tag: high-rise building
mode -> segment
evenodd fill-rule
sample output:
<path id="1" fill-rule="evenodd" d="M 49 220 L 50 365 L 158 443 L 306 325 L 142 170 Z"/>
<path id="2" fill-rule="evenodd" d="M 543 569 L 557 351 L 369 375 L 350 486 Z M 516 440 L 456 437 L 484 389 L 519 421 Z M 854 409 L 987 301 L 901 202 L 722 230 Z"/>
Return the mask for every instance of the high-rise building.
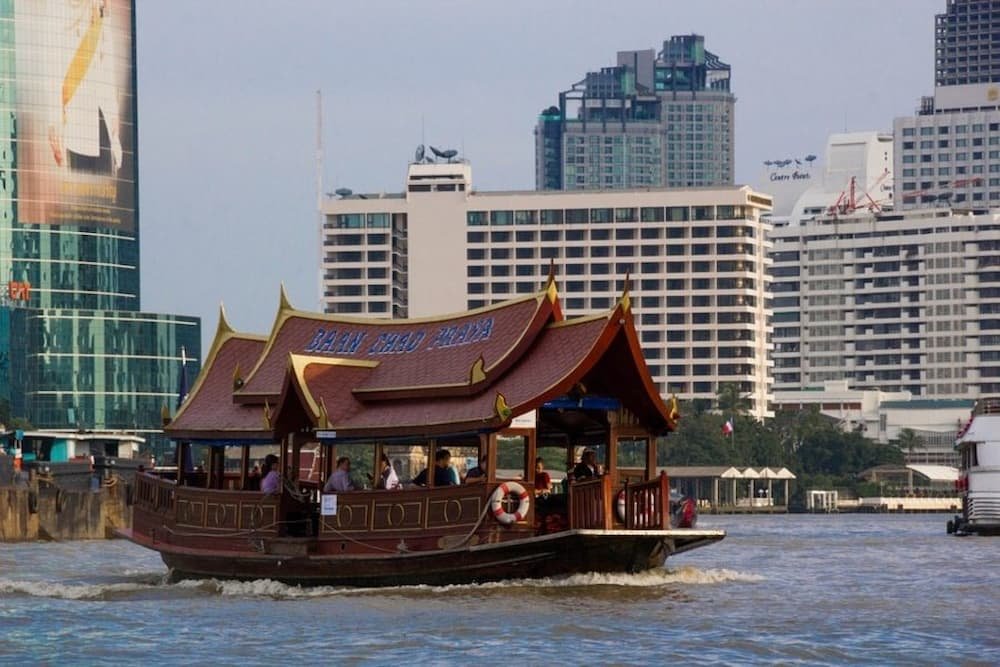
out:
<path id="1" fill-rule="evenodd" d="M 8 404 L 12 415 L 26 419 L 39 428 L 130 430 L 156 437 L 161 425 L 161 409 L 176 403 L 183 349 L 191 362 L 186 371 L 194 377 L 200 354 L 200 322 L 197 318 L 141 312 L 136 132 L 134 3 L 129 0 L 57 0 L 46 3 L 10 0 L 0 3 L 0 278 L 5 282 L 0 300 L 0 400 Z"/>
<path id="2" fill-rule="evenodd" d="M 935 16 L 935 87 L 1000 82 L 1000 44 L 996 37 L 1000 27 L 1000 4 L 994 0 L 947 0 L 946 12 Z"/>
<path id="3" fill-rule="evenodd" d="M 824 180 L 803 193 L 787 218 L 773 220 L 772 289 L 773 293 L 774 389 L 779 404 L 787 393 L 820 387 L 832 382 L 847 381 L 851 389 L 909 392 L 910 396 L 939 399 L 973 398 L 1000 392 L 1000 226 L 995 213 L 941 208 L 900 212 L 891 208 L 889 165 L 893 160 L 889 137 L 872 132 L 835 135 L 829 141 Z"/>
<path id="4" fill-rule="evenodd" d="M 614 189 L 644 187 L 698 187 L 732 185 L 734 169 L 734 112 L 736 99 L 730 89 L 731 67 L 705 48 L 704 37 L 696 35 L 671 36 L 658 54 L 653 49 L 618 52 L 616 65 L 587 73 L 584 79 L 559 94 L 558 105 L 546 108 L 540 115 L 535 131 L 537 190 Z"/>
<path id="5" fill-rule="evenodd" d="M 750 400 L 754 415 L 768 414 L 770 391 L 769 225 L 760 217 L 770 210 L 771 199 L 746 187 L 724 186 L 710 188 L 567 192 L 473 192 L 471 166 L 461 162 L 430 164 L 410 164 L 404 193 L 355 195 L 326 199 L 321 207 L 324 215 L 323 301 L 328 312 L 401 317 L 421 317 L 485 307 L 518 294 L 535 294 L 553 269 L 558 280 L 562 306 L 570 316 L 606 312 L 622 294 L 627 276 L 631 282 L 630 297 L 647 362 L 661 391 L 689 399 L 713 399 L 721 383 L 735 382 Z"/>
<path id="6" fill-rule="evenodd" d="M 935 88 L 933 96 L 924 96 L 915 116 L 897 118 L 894 123 L 896 173 L 898 186 L 897 205 L 907 209 L 948 205 L 960 208 L 981 209 L 1000 206 L 1000 44 L 996 37 L 1000 30 L 1000 2 L 983 0 L 947 0 L 946 12 L 936 16 L 935 51 Z"/>

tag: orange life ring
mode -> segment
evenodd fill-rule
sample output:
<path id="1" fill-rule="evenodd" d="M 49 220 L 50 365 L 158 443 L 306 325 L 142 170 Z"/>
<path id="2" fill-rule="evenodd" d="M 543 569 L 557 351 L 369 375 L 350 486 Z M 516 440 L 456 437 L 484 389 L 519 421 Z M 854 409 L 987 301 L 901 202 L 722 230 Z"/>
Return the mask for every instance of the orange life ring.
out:
<path id="1" fill-rule="evenodd" d="M 490 497 L 490 510 L 499 523 L 509 525 L 526 518 L 530 507 L 530 497 L 525 488 L 516 482 L 507 482 L 499 485 Z M 516 498 L 520 503 L 514 513 L 507 513 L 503 506 L 503 499 L 508 496 Z"/>

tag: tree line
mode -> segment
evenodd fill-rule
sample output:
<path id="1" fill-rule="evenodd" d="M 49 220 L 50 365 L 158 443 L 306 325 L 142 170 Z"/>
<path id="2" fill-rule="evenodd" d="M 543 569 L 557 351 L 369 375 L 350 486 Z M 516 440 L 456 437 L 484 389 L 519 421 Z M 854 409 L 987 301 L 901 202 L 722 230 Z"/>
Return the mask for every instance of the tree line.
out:
<path id="1" fill-rule="evenodd" d="M 689 401 L 681 403 L 681 416 L 677 429 L 666 438 L 666 448 L 660 448 L 660 464 L 679 466 L 716 466 L 789 468 L 797 477 L 796 496 L 809 488 L 845 488 L 860 493 L 868 491 L 858 477 L 859 472 L 880 464 L 903 464 L 903 450 L 897 445 L 879 443 L 866 436 L 861 429 L 844 430 L 838 421 L 822 414 L 816 405 L 797 410 L 780 410 L 771 418 L 761 421 L 748 414 L 748 403 L 734 384 L 722 384 L 714 401 Z M 732 426 L 731 432 L 724 428 L 728 420 Z"/>

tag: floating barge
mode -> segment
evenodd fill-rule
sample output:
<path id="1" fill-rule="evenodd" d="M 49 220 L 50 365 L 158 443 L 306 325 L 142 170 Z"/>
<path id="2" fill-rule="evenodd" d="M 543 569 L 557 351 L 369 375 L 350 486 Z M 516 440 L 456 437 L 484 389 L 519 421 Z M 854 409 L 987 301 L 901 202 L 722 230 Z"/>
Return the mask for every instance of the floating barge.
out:
<path id="1" fill-rule="evenodd" d="M 656 472 L 657 439 L 673 429 L 679 414 L 663 402 L 647 369 L 633 323 L 628 288 L 611 311 L 573 320 L 564 319 L 553 278 L 538 294 L 447 317 L 417 320 L 375 320 L 302 312 L 291 307 L 284 293 L 269 337 L 234 332 L 223 314 L 198 383 L 166 430 L 177 443 L 177 469 L 166 473 L 144 472 L 137 474 L 132 528 L 122 533 L 134 542 L 159 552 L 175 577 L 268 578 L 295 584 L 374 585 L 459 583 L 592 572 L 637 572 L 661 566 L 668 556 L 722 540 L 725 532 L 694 528 L 693 502 L 671 498 L 668 477 Z M 450 451 L 459 473 L 483 459 L 486 477 L 454 484 L 428 473 L 426 487 L 406 485 L 400 490 L 363 489 L 324 494 L 322 488 L 340 457 L 349 455 L 355 468 L 374 472 L 384 453 L 405 482 L 444 448 Z M 596 451 L 599 474 L 548 491 L 534 466 L 542 452 L 549 466 L 572 467 L 584 447 Z M 267 496 L 255 488 L 252 454 L 270 446 L 278 457 L 283 490 Z M 204 471 L 191 467 L 193 448 L 204 453 Z"/>

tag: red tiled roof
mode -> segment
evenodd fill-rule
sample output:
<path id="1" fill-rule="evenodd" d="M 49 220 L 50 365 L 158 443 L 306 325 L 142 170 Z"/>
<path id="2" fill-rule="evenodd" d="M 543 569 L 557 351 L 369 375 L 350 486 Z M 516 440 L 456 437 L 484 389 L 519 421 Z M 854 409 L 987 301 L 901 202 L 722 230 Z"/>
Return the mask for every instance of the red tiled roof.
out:
<path id="1" fill-rule="evenodd" d="M 614 397 L 653 432 L 667 429 L 672 423 L 643 360 L 627 298 L 608 314 L 562 322 L 557 299 L 544 294 L 447 319 L 416 321 L 346 321 L 282 308 L 269 341 L 238 335 L 221 324 L 201 378 L 180 413 L 167 430 L 173 438 L 208 439 L 266 438 L 305 427 L 338 431 L 338 437 L 381 437 L 430 435 L 500 429 L 512 417 L 540 407 L 546 402 L 582 388 L 586 393 Z M 242 389 L 234 392 L 234 370 L 256 368 Z M 232 399 L 246 391 L 241 403 Z"/>
<path id="2" fill-rule="evenodd" d="M 543 294 L 451 317 L 426 320 L 365 320 L 340 318 L 336 316 L 289 311 L 279 318 L 263 355 L 242 389 L 235 394 L 235 401 L 243 403 L 263 403 L 265 399 L 276 397 L 281 391 L 289 352 L 294 354 L 371 360 L 381 362 L 355 390 L 367 400 L 473 392 L 488 379 L 472 371 L 479 358 L 485 376 L 497 377 L 527 349 L 546 323 L 556 317 L 552 301 Z"/>
<path id="3" fill-rule="evenodd" d="M 237 333 L 231 330 L 222 317 L 217 335 L 199 377 L 180 410 L 165 430 L 172 438 L 183 438 L 201 434 L 207 431 L 228 433 L 238 438 L 270 437 L 270 431 L 267 427 L 262 408 L 258 406 L 241 406 L 233 404 L 232 397 L 237 371 L 243 374 L 255 364 L 264 348 L 266 340 L 262 337 Z"/>

